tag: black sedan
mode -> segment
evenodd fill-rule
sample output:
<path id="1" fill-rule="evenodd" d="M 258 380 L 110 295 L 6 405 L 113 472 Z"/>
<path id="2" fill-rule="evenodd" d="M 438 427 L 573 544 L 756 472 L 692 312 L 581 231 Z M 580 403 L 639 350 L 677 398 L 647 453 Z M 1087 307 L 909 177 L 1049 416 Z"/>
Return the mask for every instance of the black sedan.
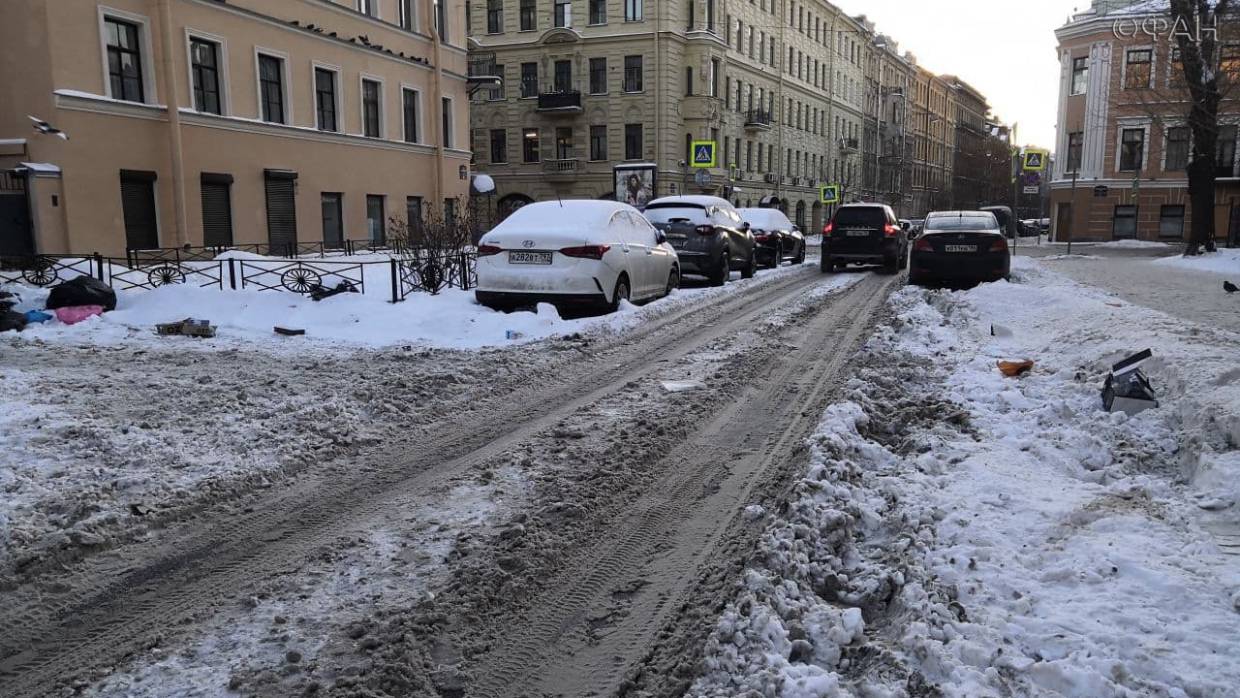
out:
<path id="1" fill-rule="evenodd" d="M 804 235 L 787 217 L 781 210 L 773 208 L 739 208 L 738 212 L 744 221 L 750 225 L 757 244 L 757 258 L 760 265 L 775 268 L 789 259 L 794 265 L 803 263 L 806 255 Z"/>
<path id="2" fill-rule="evenodd" d="M 923 285 L 938 284 L 959 284 L 1006 279 L 1010 272 L 1010 254 L 1007 240 L 995 215 L 987 211 L 948 211 L 931 213 L 927 216 L 922 233 L 917 237 L 910 254 L 909 279 L 911 283 Z"/>

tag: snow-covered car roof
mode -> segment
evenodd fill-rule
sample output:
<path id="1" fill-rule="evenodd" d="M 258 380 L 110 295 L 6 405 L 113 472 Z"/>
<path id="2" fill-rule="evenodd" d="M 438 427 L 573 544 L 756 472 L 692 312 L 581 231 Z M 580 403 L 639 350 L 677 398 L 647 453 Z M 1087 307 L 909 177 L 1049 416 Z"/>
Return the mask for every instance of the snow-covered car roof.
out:
<path id="1" fill-rule="evenodd" d="M 647 205 L 647 207 L 659 205 L 682 204 L 688 204 L 700 206 L 718 206 L 728 208 L 733 207 L 730 202 L 722 198 L 704 195 L 684 195 L 680 196 L 674 196 L 664 197 L 650 201 Z"/>
<path id="2" fill-rule="evenodd" d="M 738 212 L 744 221 L 748 222 L 753 228 L 765 230 L 791 230 L 794 226 L 781 210 L 769 208 L 739 208 Z"/>
<path id="3" fill-rule="evenodd" d="M 538 232 L 553 233 L 576 233 L 585 230 L 596 230 L 606 227 L 617 211 L 629 211 L 641 219 L 641 214 L 634 207 L 622 202 L 598 200 L 562 200 L 530 203 L 519 208 L 488 233 Z"/>

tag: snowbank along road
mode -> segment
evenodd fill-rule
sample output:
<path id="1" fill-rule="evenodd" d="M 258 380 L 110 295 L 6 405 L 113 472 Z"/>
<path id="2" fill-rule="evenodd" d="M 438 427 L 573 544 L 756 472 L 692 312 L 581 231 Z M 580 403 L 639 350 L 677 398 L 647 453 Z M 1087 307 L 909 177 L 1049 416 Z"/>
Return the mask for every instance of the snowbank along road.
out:
<path id="1" fill-rule="evenodd" d="M 216 694 L 225 689 L 268 696 L 327 690 L 343 695 L 503 695 L 676 694 L 690 685 L 697 655 L 720 607 L 715 593 L 739 572 L 739 553 L 753 543 L 742 502 L 776 498 L 807 433 L 831 397 L 839 372 L 875 320 L 896 278 L 855 274 L 827 278 L 804 266 L 748 290 L 673 311 L 616 338 L 565 338 L 545 344 L 549 360 L 516 362 L 524 371 L 497 370 L 492 381 L 477 364 L 456 396 L 415 409 L 409 428 L 382 434 L 387 446 L 363 443 L 330 466 L 309 467 L 270 488 L 197 509 L 191 521 L 90 554 L 42 559 L 8 578 L 0 611 L 0 694 L 29 696 L 86 689 L 113 695 Z M 700 382 L 696 391 L 668 392 L 664 380 Z M 503 352 L 481 354 L 479 362 L 511 363 Z M 260 638 L 252 647 L 235 644 L 246 633 Z"/>

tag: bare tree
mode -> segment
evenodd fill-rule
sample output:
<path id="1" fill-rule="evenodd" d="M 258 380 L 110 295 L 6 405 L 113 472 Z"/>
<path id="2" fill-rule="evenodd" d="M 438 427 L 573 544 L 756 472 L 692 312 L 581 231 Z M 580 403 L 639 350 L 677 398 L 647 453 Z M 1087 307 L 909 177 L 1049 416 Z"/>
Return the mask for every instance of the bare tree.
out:
<path id="1" fill-rule="evenodd" d="M 434 209 L 423 211 L 422 220 L 407 221 L 396 216 L 388 220 L 388 241 L 401 269 L 401 283 L 414 290 L 422 290 L 435 294 L 447 287 L 454 286 L 460 287 L 469 273 L 470 256 L 467 251 L 472 242 L 473 225 L 468 215 L 447 216 Z"/>
<path id="2" fill-rule="evenodd" d="M 1231 0 L 1170 0 L 1169 8 L 1173 37 L 1178 47 L 1190 101 L 1188 124 L 1192 136 L 1191 157 L 1187 168 L 1189 195 L 1192 213 L 1189 242 L 1184 255 L 1197 255 L 1203 250 L 1215 251 L 1215 168 L 1219 129 L 1218 114 L 1224 86 L 1220 84 L 1220 72 L 1225 83 L 1230 77 L 1231 65 L 1220 65 L 1220 45 L 1216 28 L 1224 25 L 1232 9 Z"/>

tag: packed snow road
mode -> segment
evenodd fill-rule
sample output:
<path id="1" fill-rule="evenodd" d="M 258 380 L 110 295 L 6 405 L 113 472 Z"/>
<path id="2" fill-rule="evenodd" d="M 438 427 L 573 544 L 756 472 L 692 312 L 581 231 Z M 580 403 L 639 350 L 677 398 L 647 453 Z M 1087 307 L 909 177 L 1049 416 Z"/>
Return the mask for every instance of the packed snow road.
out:
<path id="1" fill-rule="evenodd" d="M 306 417 L 348 429 L 342 445 L 331 428 L 313 430 L 325 459 L 246 481 L 215 500 L 197 501 L 155 527 L 133 517 L 137 531 L 32 553 L 6 571 L 0 619 L 0 694 L 33 695 L 88 690 L 107 695 L 214 695 L 226 690 L 277 696 L 330 688 L 341 695 L 511 695 L 511 685 L 532 693 L 608 692 L 637 682 L 658 693 L 687 686 L 673 658 L 689 662 L 713 620 L 709 593 L 735 575 L 735 552 L 751 543 L 737 502 L 776 496 L 785 470 L 830 396 L 839 371 L 875 321 L 896 277 L 849 274 L 826 278 L 806 265 L 737 292 L 674 308 L 623 334 L 550 339 L 538 351 L 388 355 L 334 380 L 337 390 L 364 393 L 356 402 L 380 401 L 380 408 Z M 328 356 L 282 368 L 277 357 L 242 369 L 272 372 L 272 386 L 295 393 L 298 370 L 343 369 Z M 226 372 L 220 360 L 207 353 L 186 360 L 198 377 Z M 400 395 L 418 394 L 405 420 L 380 388 L 395 385 Z M 306 424 L 286 423 L 289 447 L 299 452 Z M 249 426 L 286 419 L 274 397 L 271 406 Z M 668 656 L 650 653 L 659 628 Z M 664 680 L 639 666 L 668 668 Z"/>

